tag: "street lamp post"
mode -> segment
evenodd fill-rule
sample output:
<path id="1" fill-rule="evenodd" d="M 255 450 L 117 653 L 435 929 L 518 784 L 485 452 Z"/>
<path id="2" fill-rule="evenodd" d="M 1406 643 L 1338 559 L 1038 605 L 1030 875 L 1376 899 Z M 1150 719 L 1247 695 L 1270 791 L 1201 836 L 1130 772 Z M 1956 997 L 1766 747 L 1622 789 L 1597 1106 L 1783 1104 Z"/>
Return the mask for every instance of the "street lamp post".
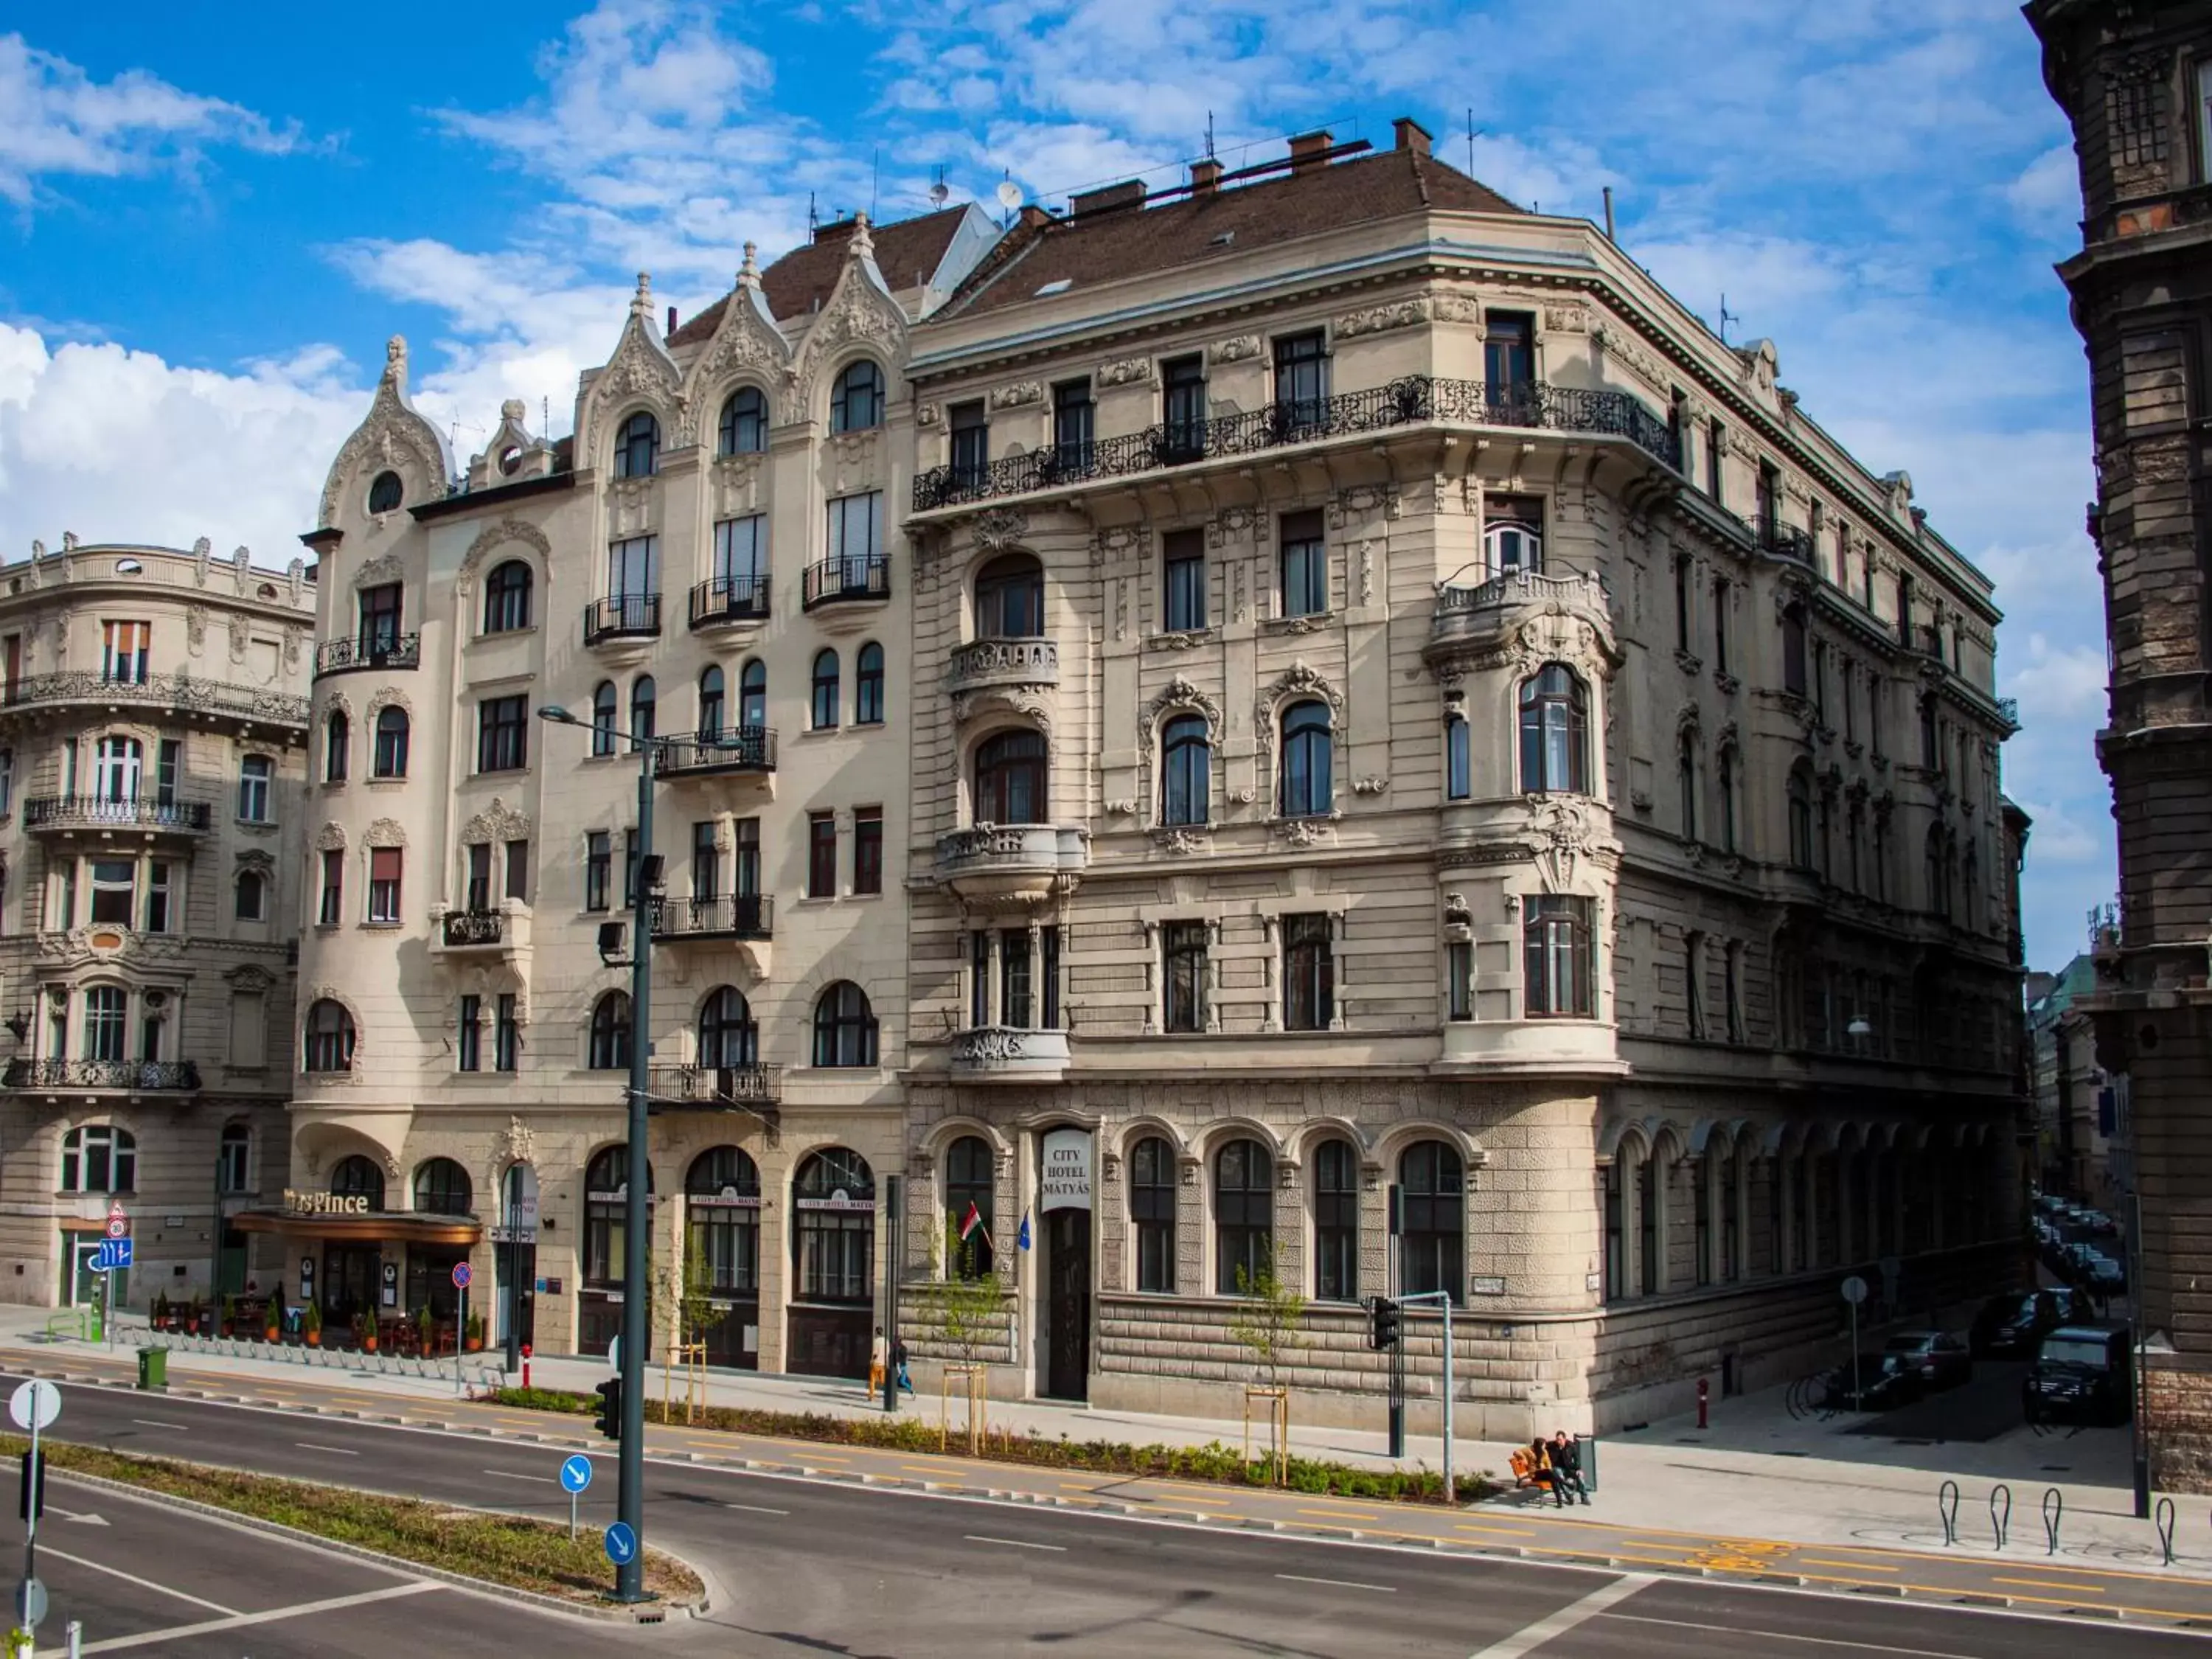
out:
<path id="1" fill-rule="evenodd" d="M 615 1601 L 633 1603 L 647 1599 L 643 1583 L 643 1395 L 649 1262 L 649 1012 L 652 926 L 649 874 L 653 860 L 653 762 L 660 741 L 632 734 L 626 738 L 639 757 L 637 844 L 631 876 L 631 991 L 623 1315 L 617 1370 L 623 1387 L 618 1462 L 617 1518 L 629 1528 L 636 1543 L 628 1560 L 617 1564 Z M 587 726 L 560 705 L 546 705 L 537 710 L 542 720 L 581 727 Z"/>

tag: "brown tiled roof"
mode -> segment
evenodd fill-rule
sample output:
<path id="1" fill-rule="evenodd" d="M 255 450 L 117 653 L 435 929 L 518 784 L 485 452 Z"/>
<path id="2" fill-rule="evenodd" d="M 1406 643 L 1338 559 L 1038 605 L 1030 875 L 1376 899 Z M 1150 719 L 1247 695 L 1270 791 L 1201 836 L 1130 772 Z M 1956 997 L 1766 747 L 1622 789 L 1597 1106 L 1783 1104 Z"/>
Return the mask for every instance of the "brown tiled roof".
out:
<path id="1" fill-rule="evenodd" d="M 1030 301 L 1047 284 L 1066 281 L 1077 290 L 1109 281 L 1206 263 L 1357 222 L 1433 210 L 1521 215 L 1526 210 L 1430 155 L 1397 148 L 1153 207 L 1110 211 L 1015 231 L 939 316 L 996 310 Z"/>
<path id="2" fill-rule="evenodd" d="M 807 313 L 828 301 L 846 261 L 853 224 L 846 221 L 822 228 L 814 240 L 781 256 L 762 272 L 763 289 L 772 315 L 780 321 Z M 894 292 L 912 287 L 936 271 L 969 210 L 964 204 L 918 217 L 871 228 L 876 264 Z M 729 300 L 726 295 L 683 323 L 667 342 L 671 348 L 711 338 Z"/>

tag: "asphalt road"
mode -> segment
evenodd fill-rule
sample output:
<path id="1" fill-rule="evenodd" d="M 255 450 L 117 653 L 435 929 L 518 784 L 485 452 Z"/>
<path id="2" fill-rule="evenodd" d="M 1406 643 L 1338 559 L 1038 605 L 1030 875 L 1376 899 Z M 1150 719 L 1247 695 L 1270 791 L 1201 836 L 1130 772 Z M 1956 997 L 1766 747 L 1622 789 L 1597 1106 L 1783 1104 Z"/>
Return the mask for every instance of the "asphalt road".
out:
<path id="1" fill-rule="evenodd" d="M 99 1513 L 108 1526 L 49 1516 L 40 1566 L 55 1606 L 40 1634 L 52 1643 L 69 1616 L 87 1622 L 88 1650 L 207 1656 L 522 1651 L 549 1659 L 634 1649 L 672 1655 L 865 1656 L 880 1659 L 987 1659 L 1018 1653 L 1350 1659 L 1401 1655 L 1659 1659 L 1862 1651 L 1936 1659 L 2077 1659 L 2084 1649 L 2130 1659 L 2205 1652 L 2199 1638 L 2184 1633 L 1838 1596 L 1231 1532 L 655 1462 L 647 1468 L 650 1538 L 701 1567 L 716 1586 L 712 1613 L 653 1630 L 589 1625 L 418 1582 L 251 1532 L 53 1480 L 50 1505 Z M 486 1506 L 565 1517 L 556 1449 L 66 1385 L 60 1437 Z M 615 1469 L 608 1456 L 582 1509 L 589 1525 L 611 1519 Z M 21 1542 L 12 1512 L 0 1528 L 0 1553 Z M 253 1623 L 194 1632 L 212 1620 L 273 1613 Z"/>

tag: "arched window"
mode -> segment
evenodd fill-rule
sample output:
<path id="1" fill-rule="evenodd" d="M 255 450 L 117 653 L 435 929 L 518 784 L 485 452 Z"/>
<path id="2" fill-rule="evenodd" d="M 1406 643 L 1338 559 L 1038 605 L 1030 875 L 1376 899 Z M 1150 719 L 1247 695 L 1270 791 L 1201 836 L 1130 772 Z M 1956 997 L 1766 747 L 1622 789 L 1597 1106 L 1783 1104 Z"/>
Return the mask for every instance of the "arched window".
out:
<path id="1" fill-rule="evenodd" d="M 1322 1301 L 1352 1301 L 1358 1298 L 1358 1153 L 1348 1141 L 1331 1140 L 1322 1143 L 1314 1152 L 1314 1221 L 1316 1246 L 1315 1297 Z"/>
<path id="2" fill-rule="evenodd" d="M 95 985 L 85 990 L 82 1006 L 82 1044 L 83 1057 L 94 1061 L 120 1062 L 126 1057 L 127 996 L 121 986 Z"/>
<path id="3" fill-rule="evenodd" d="M 242 822 L 264 824 L 271 821 L 271 784 L 274 770 L 273 760 L 266 757 L 249 754 L 240 762 L 238 816 Z"/>
<path id="4" fill-rule="evenodd" d="M 835 650 L 825 648 L 818 652 L 813 661 L 811 677 L 811 724 L 815 730 L 832 729 L 839 726 L 841 697 L 839 659 Z"/>
<path id="5" fill-rule="evenodd" d="M 872 1169 L 859 1154 L 842 1147 L 830 1147 L 811 1155 L 794 1176 L 793 1245 L 801 1301 L 866 1304 L 872 1299 L 873 1278 L 872 1248 L 875 1190 Z"/>
<path id="6" fill-rule="evenodd" d="M 848 365 L 837 377 L 832 387 L 830 430 L 835 434 L 860 431 L 881 426 L 884 417 L 884 385 L 882 371 L 873 361 L 862 358 Z"/>
<path id="7" fill-rule="evenodd" d="M 701 673 L 698 684 L 699 708 L 697 727 L 699 736 L 703 741 L 720 736 L 725 720 L 725 678 L 720 666 L 710 664 Z"/>
<path id="8" fill-rule="evenodd" d="M 252 1134 L 246 1124 L 230 1123 L 222 1129 L 219 1143 L 218 1188 L 225 1194 L 242 1194 L 251 1190 L 251 1164 Z"/>
<path id="9" fill-rule="evenodd" d="M 974 821 L 1006 825 L 1042 823 L 1047 804 L 1047 742 L 1042 733 L 1024 729 L 1000 732 L 977 746 L 975 763 Z"/>
<path id="10" fill-rule="evenodd" d="M 757 1028 L 745 997 L 733 987 L 721 986 L 712 991 L 702 1004 L 697 1023 L 698 1064 L 704 1069 L 717 1070 L 748 1067 L 758 1063 Z"/>
<path id="11" fill-rule="evenodd" d="M 136 1159 L 135 1139 L 129 1132 L 106 1124 L 73 1128 L 64 1137 L 60 1188 L 70 1193 L 102 1194 L 135 1192 Z"/>
<path id="12" fill-rule="evenodd" d="M 863 644 L 856 658 L 854 714 L 854 724 L 862 725 L 882 724 L 885 719 L 884 652 L 880 644 L 872 641 Z"/>
<path id="13" fill-rule="evenodd" d="M 1522 787 L 1523 793 L 1589 793 L 1588 695 L 1583 681 L 1563 665 L 1549 664 L 1522 683 L 1519 695 Z"/>
<path id="14" fill-rule="evenodd" d="M 385 471 L 376 475 L 370 484 L 367 500 L 368 510 L 372 514 L 386 514 L 399 509 L 404 499 L 404 483 L 397 471 Z"/>
<path id="15" fill-rule="evenodd" d="M 342 782 L 347 778 L 349 747 L 349 720 L 342 710 L 333 710 L 326 720 L 325 745 L 325 777 L 326 782 Z"/>
<path id="16" fill-rule="evenodd" d="M 992 1273 L 994 1252 L 990 1231 L 994 1219 L 994 1160 L 990 1145 L 980 1137 L 970 1135 L 956 1139 L 948 1149 L 945 1162 L 945 1212 L 949 1225 L 947 1276 L 974 1281 L 988 1279 Z"/>
<path id="17" fill-rule="evenodd" d="M 589 1027 L 588 1066 L 595 1070 L 625 1070 L 630 1063 L 630 1045 L 632 1041 L 630 999 L 624 992 L 611 990 L 604 994 L 593 1006 Z"/>
<path id="18" fill-rule="evenodd" d="M 1401 1288 L 1407 1292 L 1448 1291 L 1455 1305 L 1462 1300 L 1464 1261 L 1464 1164 L 1458 1150 L 1441 1140 L 1424 1140 L 1407 1147 L 1401 1158 L 1400 1178 L 1402 1189 L 1403 1225 L 1400 1251 Z"/>
<path id="19" fill-rule="evenodd" d="M 1170 1293 L 1176 1289 L 1175 1236 L 1176 1199 L 1176 1161 L 1172 1146 L 1164 1139 L 1155 1136 L 1141 1139 L 1132 1150 L 1129 1161 L 1131 1218 L 1134 1231 L 1137 1291 Z"/>
<path id="20" fill-rule="evenodd" d="M 1447 719 L 1445 725 L 1446 795 L 1449 800 L 1465 800 L 1471 798 L 1471 731 L 1469 724 L 1463 716 L 1455 714 Z"/>
<path id="21" fill-rule="evenodd" d="M 1256 1140 L 1239 1138 L 1225 1144 L 1215 1157 L 1215 1221 L 1218 1292 L 1225 1295 L 1250 1296 L 1263 1276 L 1271 1276 L 1273 1270 L 1273 1165 L 1268 1149 Z"/>
<path id="22" fill-rule="evenodd" d="M 384 1171 L 375 1161 L 363 1154 L 353 1154 L 343 1158 L 333 1167 L 330 1179 L 330 1192 L 336 1196 L 365 1199 L 371 1212 L 382 1212 L 385 1206 L 386 1182 Z"/>
<path id="23" fill-rule="evenodd" d="M 349 1015 L 343 1006 L 332 999 L 316 1000 L 308 1011 L 305 1036 L 304 1070 L 309 1073 L 339 1073 L 350 1071 L 356 1036 Z"/>
<path id="24" fill-rule="evenodd" d="M 591 751 L 594 757 L 611 756 L 616 752 L 618 699 L 617 690 L 612 681 L 601 681 L 594 690 L 592 702 Z"/>
<path id="25" fill-rule="evenodd" d="M 373 759 L 373 775 L 379 779 L 404 778 L 407 771 L 410 731 L 409 716 L 397 706 L 387 705 L 377 714 Z"/>
<path id="26" fill-rule="evenodd" d="M 482 631 L 488 635 L 526 629 L 530 626 L 532 575 L 529 565 L 521 560 L 507 560 L 491 570 L 486 580 Z"/>
<path id="27" fill-rule="evenodd" d="M 605 1148 L 591 1158 L 585 1176 L 586 1216 L 582 1273 L 586 1285 L 597 1288 L 620 1288 L 626 1267 L 628 1207 L 627 1203 L 628 1171 L 626 1146 L 617 1145 Z M 647 1173 L 648 1202 L 655 1190 L 654 1172 L 649 1162 Z"/>
<path id="28" fill-rule="evenodd" d="M 1791 604 L 1784 608 L 1781 620 L 1784 680 L 1785 691 L 1800 696 L 1807 695 L 1808 683 L 1808 635 L 1805 610 L 1802 604 Z"/>
<path id="29" fill-rule="evenodd" d="M 1697 737 L 1694 729 L 1686 727 L 1680 734 L 1678 740 L 1678 793 L 1680 799 L 1680 835 L 1686 842 L 1698 840 L 1698 824 L 1697 766 Z"/>
<path id="30" fill-rule="evenodd" d="M 1279 817 L 1326 816 L 1333 807 L 1331 716 L 1327 704 L 1316 700 L 1296 702 L 1285 710 L 1281 718 L 1282 760 L 1279 783 Z"/>
<path id="31" fill-rule="evenodd" d="M 458 1216 L 470 1214 L 472 1207 L 472 1183 L 467 1170 L 454 1159 L 441 1157 L 428 1159 L 416 1170 L 414 1184 L 414 1207 L 417 1212 Z"/>
<path id="32" fill-rule="evenodd" d="M 742 387 L 732 393 L 722 405 L 718 427 L 718 453 L 726 456 L 764 451 L 769 410 L 764 395 L 756 387 Z"/>
<path id="33" fill-rule="evenodd" d="M 1210 816 L 1210 738 L 1206 720 L 1196 714 L 1182 714 L 1168 720 L 1161 735 L 1162 766 L 1161 823 L 1167 824 L 1205 824 Z"/>
<path id="34" fill-rule="evenodd" d="M 1791 868 L 1809 872 L 1814 866 L 1814 834 L 1811 776 L 1802 764 L 1792 769 L 1786 781 L 1789 857 Z"/>
<path id="35" fill-rule="evenodd" d="M 630 700 L 630 733 L 634 739 L 651 738 L 655 733 L 657 690 L 651 675 L 639 675 L 633 684 Z"/>
<path id="36" fill-rule="evenodd" d="M 709 1148 L 693 1160 L 686 1176 L 685 1189 L 690 1254 L 702 1266 L 710 1291 L 750 1295 L 758 1292 L 760 1186 L 758 1165 L 742 1148 L 726 1145 Z"/>
<path id="37" fill-rule="evenodd" d="M 836 981 L 823 991 L 815 1006 L 813 1025 L 813 1064 L 819 1067 L 869 1067 L 878 1065 L 878 1024 L 864 990 L 850 981 Z"/>
<path id="38" fill-rule="evenodd" d="M 1043 635 L 1043 579 L 1041 563 L 1027 553 L 1010 553 L 992 560 L 978 573 L 975 586 L 975 631 L 978 638 L 1037 638 Z"/>
<path id="39" fill-rule="evenodd" d="M 758 730 L 766 726 L 766 674 L 764 665 L 756 659 L 747 661 L 741 671 L 739 694 L 738 722 L 741 728 Z"/>
<path id="40" fill-rule="evenodd" d="M 659 430 L 657 419 L 648 412 L 641 410 L 627 417 L 617 430 L 614 456 L 614 476 L 618 478 L 640 478 L 652 476 L 657 470 Z"/>
<path id="41" fill-rule="evenodd" d="M 1484 548 L 1487 574 L 1491 579 L 1522 573 L 1534 574 L 1542 570 L 1542 538 L 1540 526 L 1520 519 L 1502 518 L 1489 520 L 1484 531 Z"/>
<path id="42" fill-rule="evenodd" d="M 239 872 L 234 884 L 234 917 L 240 921 L 260 921 L 266 918 L 266 877 L 260 871 L 249 869 Z"/>

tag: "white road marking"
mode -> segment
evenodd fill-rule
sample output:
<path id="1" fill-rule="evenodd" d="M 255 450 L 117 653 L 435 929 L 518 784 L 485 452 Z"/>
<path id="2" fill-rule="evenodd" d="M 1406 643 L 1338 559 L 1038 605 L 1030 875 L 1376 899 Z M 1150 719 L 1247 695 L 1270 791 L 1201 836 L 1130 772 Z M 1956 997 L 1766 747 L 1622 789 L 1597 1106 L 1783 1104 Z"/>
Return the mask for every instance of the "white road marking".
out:
<path id="1" fill-rule="evenodd" d="M 152 1419 L 133 1419 L 132 1422 L 141 1425 L 180 1432 L 188 1431 L 187 1425 L 168 1421 Z"/>
<path id="2" fill-rule="evenodd" d="M 82 1512 L 70 1511 L 49 1502 L 45 1505 L 46 1512 L 58 1515 L 70 1522 L 91 1526 L 105 1527 L 110 1524 L 104 1517 L 94 1512 Z"/>
<path id="3" fill-rule="evenodd" d="M 1343 1588 L 1385 1593 L 1397 1593 L 1396 1587 L 1327 1577 L 1284 1573 L 1278 1573 L 1273 1576 L 1279 1580 L 1339 1588 Z"/>
<path id="4" fill-rule="evenodd" d="M 44 1547 L 40 1553 L 78 1566 L 105 1574 L 228 1617 L 237 1617 L 236 1610 L 149 1579 L 144 1578 L 99 1561 L 75 1556 L 48 1546 Z"/>
<path id="5" fill-rule="evenodd" d="M 787 1517 L 791 1512 L 787 1510 L 738 1503 L 726 1503 L 723 1506 L 732 1510 Z"/>
<path id="6" fill-rule="evenodd" d="M 558 1478 L 492 1469 L 484 1469 L 481 1473 L 493 1477 L 543 1484 L 560 1485 Z"/>
<path id="7" fill-rule="evenodd" d="M 1066 1553 L 1066 1547 L 1030 1541 L 967 1534 L 965 1540 L 992 1545 L 1055 1553 Z"/>
<path id="8" fill-rule="evenodd" d="M 84 1643 L 80 1652 L 89 1655 L 175 1643 L 189 1638 L 331 1612 L 382 1601 L 421 1594 L 446 1588 L 434 1581 L 416 1580 L 380 1589 L 247 1614 L 238 1614 L 196 1625 Z"/>
<path id="9" fill-rule="evenodd" d="M 1907 1659 L 1966 1659 L 1966 1656 L 1950 1650 L 1936 1650 L 1881 1645 L 1862 1638 L 1841 1639 L 1763 1630 L 1757 1633 L 1765 1639 L 1804 1644 L 1847 1648 L 1857 1652 L 1905 1656 Z M 1607 1613 L 1607 1617 L 1626 1622 L 1638 1622 L 1718 1633 L 1741 1634 L 1741 1628 L 1645 1615 Z"/>
<path id="10" fill-rule="evenodd" d="M 1572 1630 L 1656 1581 L 1651 1574 L 1629 1574 L 1606 1583 L 1577 1600 L 1475 1653 L 1472 1659 L 1519 1659 L 1556 1637 Z"/>
<path id="11" fill-rule="evenodd" d="M 354 1456 L 362 1455 L 358 1449 L 347 1449 L 313 1443 L 294 1443 L 297 1447 L 328 1454 Z"/>

